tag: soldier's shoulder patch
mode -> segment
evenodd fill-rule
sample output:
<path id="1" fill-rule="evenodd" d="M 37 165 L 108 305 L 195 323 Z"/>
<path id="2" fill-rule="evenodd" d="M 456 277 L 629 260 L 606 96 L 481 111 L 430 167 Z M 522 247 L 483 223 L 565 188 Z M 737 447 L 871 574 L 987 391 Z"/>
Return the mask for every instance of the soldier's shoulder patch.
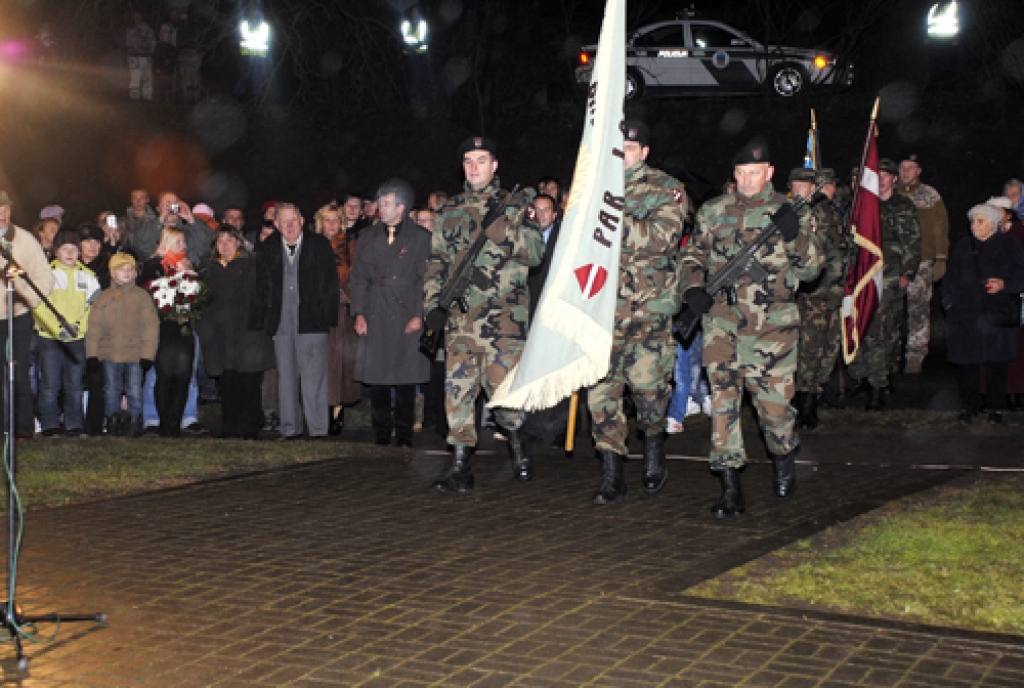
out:
<path id="1" fill-rule="evenodd" d="M 674 202 L 680 205 L 683 203 L 684 197 L 684 193 L 682 189 L 676 188 L 671 188 L 671 194 Z"/>
<path id="2" fill-rule="evenodd" d="M 528 220 L 532 222 L 536 220 L 536 212 L 534 207 L 532 204 L 527 206 L 526 212 Z"/>

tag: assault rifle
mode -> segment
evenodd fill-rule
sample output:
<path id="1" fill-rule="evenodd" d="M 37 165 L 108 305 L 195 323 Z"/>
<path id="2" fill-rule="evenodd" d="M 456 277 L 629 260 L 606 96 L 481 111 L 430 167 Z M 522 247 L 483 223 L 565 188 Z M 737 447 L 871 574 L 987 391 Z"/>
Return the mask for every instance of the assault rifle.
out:
<path id="1" fill-rule="evenodd" d="M 704 289 L 713 298 L 720 292 L 726 292 L 729 305 L 736 305 L 737 300 L 735 285 L 745 275 L 749 275 L 752 281 L 763 281 L 768 278 L 768 274 L 756 259 L 755 253 L 779 229 L 774 221 L 770 221 L 767 227 L 738 253 L 720 270 L 708 279 Z M 701 315 L 687 307 L 678 316 L 675 323 L 680 341 L 687 341 L 691 339 L 701 319 Z M 823 181 L 807 196 L 792 205 L 792 209 L 795 214 L 812 201 L 825 185 Z"/>
<path id="2" fill-rule="evenodd" d="M 419 343 L 420 350 L 433 360 L 443 344 L 444 331 L 452 308 L 456 306 L 464 313 L 468 312 L 468 304 L 465 298 L 466 289 L 473 283 L 481 290 L 489 287 L 489 277 L 474 265 L 487 238 L 486 233 L 487 229 L 504 214 L 510 199 L 519 189 L 518 185 L 503 199 L 493 195 L 487 202 L 488 209 L 480 225 L 480 230 L 461 262 L 453 270 L 451 276 L 440 292 L 437 306 L 426 315 Z"/>

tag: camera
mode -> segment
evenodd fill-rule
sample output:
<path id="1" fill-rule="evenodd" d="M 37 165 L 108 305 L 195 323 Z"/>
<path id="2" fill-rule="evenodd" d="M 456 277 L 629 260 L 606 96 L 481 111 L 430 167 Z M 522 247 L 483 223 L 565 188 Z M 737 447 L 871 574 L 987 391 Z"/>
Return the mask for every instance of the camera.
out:
<path id="1" fill-rule="evenodd" d="M 108 228 L 114 228 L 118 227 L 117 218 L 112 214 L 106 216 L 105 221 Z"/>
<path id="2" fill-rule="evenodd" d="M 170 206 L 170 211 L 173 213 L 178 213 L 180 210 L 180 204 L 178 203 L 172 203 Z"/>

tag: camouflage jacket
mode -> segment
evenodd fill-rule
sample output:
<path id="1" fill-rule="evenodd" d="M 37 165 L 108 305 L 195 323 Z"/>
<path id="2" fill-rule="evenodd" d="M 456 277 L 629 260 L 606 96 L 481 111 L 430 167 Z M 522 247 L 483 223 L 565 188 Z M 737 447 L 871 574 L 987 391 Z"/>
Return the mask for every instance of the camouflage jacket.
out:
<path id="1" fill-rule="evenodd" d="M 921 260 L 932 260 L 939 257 L 946 258 L 949 250 L 949 223 L 947 210 L 941 197 L 933 187 L 918 182 L 911 184 L 899 183 L 898 188 L 899 193 L 909 198 L 914 204 L 918 211 L 921 237 Z"/>
<path id="2" fill-rule="evenodd" d="M 818 238 L 822 250 L 823 260 L 821 273 L 812 280 L 803 282 L 798 289 L 800 296 L 823 304 L 831 309 L 840 306 L 845 287 L 846 270 L 850 257 L 850 242 L 842 227 L 840 219 L 831 202 L 826 198 L 821 198 L 806 208 L 802 213 L 808 217 L 812 230 Z"/>
<path id="3" fill-rule="evenodd" d="M 894 191 L 890 199 L 881 201 L 881 216 L 884 266 L 883 273 L 884 280 L 895 281 L 903 275 L 912 281 L 921 261 L 921 235 L 918 212 L 912 201 Z"/>
<path id="4" fill-rule="evenodd" d="M 738 306 L 729 306 L 723 293 L 717 296 L 709 317 L 738 322 L 745 319 L 753 329 L 761 329 L 762 324 L 781 325 L 800 321 L 794 294 L 800 281 L 811 281 L 819 275 L 823 260 L 820 242 L 805 215 L 800 224 L 800 233 L 793 242 L 785 242 L 777 232 L 754 254 L 768 276 L 764 282 L 754 281 L 748 276 L 741 278 L 735 286 Z M 724 195 L 705 203 L 698 213 L 695 233 L 683 252 L 681 264 L 681 288 L 683 292 L 692 287 L 704 285 L 709 275 L 713 275 L 769 224 L 769 217 L 788 201 L 785 196 L 776 193 L 770 181 L 760 193 L 750 198 L 737 193 Z"/>
<path id="5" fill-rule="evenodd" d="M 505 217 L 495 222 L 491 233 L 503 230 L 504 238 L 496 243 L 489 236 L 475 262 L 481 281 L 470 285 L 464 295 L 469 307 L 467 314 L 456 308 L 452 310 L 448 323 L 448 333 L 467 334 L 492 341 L 504 337 L 525 339 L 527 331 L 529 296 L 527 285 L 528 269 L 540 263 L 545 246 L 541 232 L 528 213 L 534 194 L 533 189 L 526 189 L 508 201 Z M 467 184 L 463 193 L 453 197 L 440 210 L 435 224 L 424 286 L 425 313 L 438 306 L 438 296 L 453 268 L 459 263 L 474 240 L 487 210 L 487 200 L 499 193 L 503 199 L 508 193 L 499 188 L 499 181 L 496 176 L 484 190 L 474 191 Z"/>
<path id="6" fill-rule="evenodd" d="M 621 248 L 616 321 L 621 324 L 629 320 L 650 319 L 661 315 L 671 317 L 679 310 L 681 299 L 677 284 L 676 266 L 683 228 L 683 210 L 687 201 L 683 188 L 679 181 L 662 171 L 642 163 L 625 171 L 625 208 Z"/>

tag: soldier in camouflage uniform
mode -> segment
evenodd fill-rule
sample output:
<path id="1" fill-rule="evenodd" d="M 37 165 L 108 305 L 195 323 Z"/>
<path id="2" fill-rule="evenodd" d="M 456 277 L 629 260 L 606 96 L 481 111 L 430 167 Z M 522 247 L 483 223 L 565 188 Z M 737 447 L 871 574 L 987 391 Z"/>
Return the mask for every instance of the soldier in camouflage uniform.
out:
<path id="1" fill-rule="evenodd" d="M 475 402 L 482 388 L 489 398 L 519 360 L 527 337 L 529 296 L 527 286 L 528 269 L 540 263 L 545 248 L 542 236 L 531 217 L 532 190 L 510 197 L 505 213 L 486 230 L 487 239 L 475 262 L 476 276 L 464 295 L 468 310 L 452 309 L 445 332 L 446 363 L 445 400 L 449 432 L 447 440 L 455 448 L 451 470 L 433 485 L 440 492 L 469 492 L 475 487 L 470 461 L 476 445 Z M 488 138 L 471 138 L 460 149 L 466 180 L 464 192 L 452 198 L 440 210 L 436 221 L 424 287 L 425 313 L 437 307 L 439 292 L 476 237 L 490 204 L 507 197 L 495 175 L 498 166 L 495 143 Z M 521 411 L 499 408 L 494 410 L 496 419 L 507 434 L 516 479 L 529 481 L 533 471 L 524 433 L 519 432 L 525 415 Z"/>
<path id="2" fill-rule="evenodd" d="M 898 167 L 892 159 L 882 158 L 879 164 L 879 197 L 881 201 L 882 246 L 883 254 L 883 285 L 879 305 L 849 369 L 850 375 L 859 382 L 855 390 L 868 389 L 870 393 L 867 410 L 882 410 L 890 376 L 895 371 L 901 346 L 899 335 L 904 309 L 904 293 L 913 280 L 921 260 L 921 236 L 917 209 L 909 198 L 896 192 Z"/>
<path id="3" fill-rule="evenodd" d="M 602 482 L 593 497 L 593 504 L 604 505 L 623 501 L 627 492 L 622 462 L 627 452 L 628 425 L 622 406 L 623 393 L 628 385 L 635 404 L 638 428 L 645 432 L 643 489 L 649 494 L 660 492 L 667 479 L 664 449 L 664 426 L 675 360 L 675 348 L 672 336 L 672 318 L 680 306 L 676 272 L 676 258 L 682 236 L 685 196 L 682 186 L 675 178 L 646 164 L 649 148 L 649 130 L 642 122 L 627 120 L 624 124 L 625 205 L 619 271 L 615 329 L 608 375 L 587 392 L 595 442 L 602 459 Z"/>
<path id="4" fill-rule="evenodd" d="M 694 313 L 703 315 L 704 346 L 703 357 L 712 390 L 712 446 L 709 466 L 721 477 L 722 495 L 712 507 L 713 516 L 725 517 L 746 511 L 738 470 L 747 463 L 739 419 L 744 390 L 749 392 L 761 423 L 775 470 L 774 491 L 779 500 L 790 498 L 796 486 L 795 461 L 799 440 L 795 427 L 796 414 L 790 404 L 794 391 L 799 320 L 796 291 L 799 281 L 816 279 L 822 264 L 821 246 L 807 219 L 799 219 L 784 196 L 775 192 L 770 181 L 773 171 L 767 146 L 757 139 L 740 150 L 733 159 L 737 191 L 705 203 L 697 215 L 697 230 L 683 252 L 681 267 L 684 300 Z M 709 276 L 716 273 L 773 219 L 779 230 L 757 252 L 755 257 L 768 276 L 763 282 L 746 275 L 734 284 L 734 297 L 724 292 L 712 297 L 703 286 Z"/>
<path id="5" fill-rule="evenodd" d="M 841 332 L 841 320 L 840 309 L 846 281 L 846 267 L 849 256 L 849 243 L 830 199 L 823 189 L 822 195 L 803 210 L 821 244 L 823 259 L 822 271 L 813 281 L 802 283 L 798 290 L 798 303 L 800 315 L 800 331 L 794 405 L 798 413 L 798 423 L 801 428 L 812 429 L 818 425 L 817 409 L 820 393 L 830 377 L 838 355 Z M 831 169 L 814 170 L 797 168 L 790 172 L 790 185 L 795 197 L 803 198 L 813 191 L 817 183 L 831 183 L 834 191 L 835 174 Z"/>
<path id="6" fill-rule="evenodd" d="M 930 336 L 930 324 L 933 283 L 941 280 L 945 272 L 949 241 L 948 236 L 949 225 L 947 211 L 943 200 L 934 187 L 921 183 L 920 176 L 922 171 L 916 155 L 912 154 L 900 162 L 898 192 L 911 199 L 918 211 L 921 231 L 921 260 L 914 279 L 907 288 L 907 320 L 906 373 L 917 374 L 921 372 L 923 360 L 927 354 Z"/>

